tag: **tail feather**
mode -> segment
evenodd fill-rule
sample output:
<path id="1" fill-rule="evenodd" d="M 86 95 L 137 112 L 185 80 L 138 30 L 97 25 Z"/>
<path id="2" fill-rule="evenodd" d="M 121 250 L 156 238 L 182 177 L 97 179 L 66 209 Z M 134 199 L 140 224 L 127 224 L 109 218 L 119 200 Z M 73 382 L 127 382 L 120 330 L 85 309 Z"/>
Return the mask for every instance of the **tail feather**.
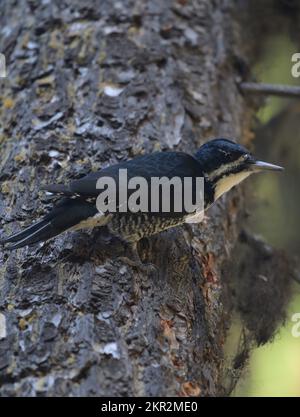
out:
<path id="1" fill-rule="evenodd" d="M 22 231 L 0 240 L 0 244 L 14 243 L 11 245 L 7 246 L 7 249 L 15 249 L 34 244 L 35 243 L 42 242 L 54 237 L 78 224 L 82 221 L 95 216 L 98 212 L 95 205 L 79 199 L 72 199 L 64 198 L 53 208 L 51 212 L 46 215 L 43 219 Z"/>
<path id="2" fill-rule="evenodd" d="M 7 244 L 5 243 L 15 242 L 19 241 L 28 236 L 28 234 L 35 232 L 37 230 L 46 223 L 44 219 L 37 222 L 35 223 L 29 227 L 24 230 L 20 232 L 18 232 L 6 238 L 2 239 L 0 239 L 0 245 Z"/>
<path id="3" fill-rule="evenodd" d="M 31 233 L 27 236 L 13 244 L 8 246 L 7 249 L 13 250 L 14 249 L 20 248 L 24 246 L 33 244 L 41 241 L 51 239 L 49 238 L 53 237 L 51 232 L 55 232 L 54 237 L 57 233 L 53 230 L 53 225 L 49 222 L 44 225 L 34 232 Z"/>

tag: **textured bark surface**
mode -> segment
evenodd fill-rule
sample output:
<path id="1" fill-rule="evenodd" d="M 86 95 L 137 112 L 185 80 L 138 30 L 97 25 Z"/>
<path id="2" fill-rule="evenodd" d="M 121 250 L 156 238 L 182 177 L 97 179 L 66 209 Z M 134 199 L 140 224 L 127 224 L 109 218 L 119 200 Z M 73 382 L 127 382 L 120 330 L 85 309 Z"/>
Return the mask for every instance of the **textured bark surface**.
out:
<path id="1" fill-rule="evenodd" d="M 108 235 L 99 231 L 66 233 L 47 244 L 0 254 L 0 395 L 96 396 L 103 395 L 221 395 L 230 391 L 245 363 L 251 343 L 268 341 L 281 317 L 288 289 L 285 258 L 269 248 L 266 255 L 253 237 L 239 237 L 244 216 L 244 186 L 233 191 L 210 209 L 204 224 L 176 228 L 142 242 L 139 249 L 144 261 L 155 263 L 159 269 L 158 275 L 144 276 L 117 259 L 123 248 Z M 9 76 L 1 81 L 0 138 L 1 234 L 7 234 L 29 224 L 46 211 L 52 201 L 38 190 L 41 183 L 67 181 L 121 160 L 159 149 L 174 149 L 192 152 L 208 138 L 227 135 L 249 145 L 250 136 L 248 132 L 253 111 L 237 88 L 236 81 L 239 76 L 235 59 L 242 54 L 244 46 L 239 43 L 242 31 L 233 2 L 224 0 L 174 1 L 149 0 L 137 1 L 66 1 L 42 2 L 31 0 L 15 0 L 2 2 L 0 51 L 6 55 Z M 239 348 L 232 371 L 230 363 L 224 371 L 230 380 L 224 388 L 223 346 L 234 305 L 242 313 L 248 340 Z M 272 293 L 264 280 L 255 280 L 257 268 L 272 280 Z M 276 314 L 270 318 L 265 308 L 276 294 Z M 264 313 L 273 326 L 267 336 L 264 331 Z M 258 316 L 255 299 L 259 290 L 261 307 Z M 263 324 L 261 333 L 257 334 L 258 322 Z"/>

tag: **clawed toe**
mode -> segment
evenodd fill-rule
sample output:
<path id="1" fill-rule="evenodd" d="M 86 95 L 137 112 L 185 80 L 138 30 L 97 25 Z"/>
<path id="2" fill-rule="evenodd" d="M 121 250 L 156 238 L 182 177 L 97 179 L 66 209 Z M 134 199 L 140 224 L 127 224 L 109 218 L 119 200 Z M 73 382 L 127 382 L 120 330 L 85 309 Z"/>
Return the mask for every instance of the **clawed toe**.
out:
<path id="1" fill-rule="evenodd" d="M 128 265 L 133 267 L 134 268 L 135 268 L 141 272 L 148 274 L 158 273 L 158 269 L 154 264 L 150 263 L 144 263 L 140 261 L 128 258 L 128 257 L 123 256 L 118 258 Z"/>

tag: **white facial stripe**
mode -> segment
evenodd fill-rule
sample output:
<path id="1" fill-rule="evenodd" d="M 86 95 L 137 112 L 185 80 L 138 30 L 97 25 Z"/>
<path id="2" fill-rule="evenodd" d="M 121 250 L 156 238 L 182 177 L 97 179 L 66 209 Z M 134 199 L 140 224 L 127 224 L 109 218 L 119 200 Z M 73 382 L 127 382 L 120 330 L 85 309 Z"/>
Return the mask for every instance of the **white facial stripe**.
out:
<path id="1" fill-rule="evenodd" d="M 215 194 L 214 196 L 215 200 L 228 191 L 233 187 L 242 181 L 250 175 L 253 173 L 250 171 L 247 172 L 240 172 L 235 174 L 225 175 L 217 181 L 215 188 Z"/>
<path id="2" fill-rule="evenodd" d="M 244 156 L 241 156 L 241 157 L 234 161 L 221 166 L 216 170 L 208 174 L 207 178 L 211 181 L 212 181 L 217 177 L 224 175 L 228 172 L 232 171 L 233 170 L 240 165 L 240 163 L 244 161 Z"/>

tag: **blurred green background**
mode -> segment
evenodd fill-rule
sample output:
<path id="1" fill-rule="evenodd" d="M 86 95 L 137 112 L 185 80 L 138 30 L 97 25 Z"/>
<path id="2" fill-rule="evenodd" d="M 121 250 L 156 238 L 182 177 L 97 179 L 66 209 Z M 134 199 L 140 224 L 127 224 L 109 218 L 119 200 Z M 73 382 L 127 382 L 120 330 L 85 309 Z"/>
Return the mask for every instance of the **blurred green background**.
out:
<path id="1" fill-rule="evenodd" d="M 263 236 L 267 242 L 292 254 L 299 255 L 300 242 L 299 221 L 300 193 L 299 193 L 300 175 L 300 100 L 269 97 L 258 113 L 258 125 L 255 143 L 255 152 L 262 159 L 282 165 L 286 168 L 283 175 L 259 175 L 254 179 L 252 187 L 253 200 L 260 202 L 252 205 L 249 225 L 254 232 Z M 293 287 L 293 297 L 289 306 L 285 325 L 279 329 L 273 341 L 262 347 L 255 349 L 252 353 L 248 369 L 232 394 L 234 396 L 300 396 L 300 338 L 293 337 L 291 331 L 294 324 L 291 319 L 293 313 L 300 313 L 300 284 L 295 283 Z M 300 78 L 293 78 L 291 72 L 292 63 L 291 58 L 295 52 L 300 52 L 288 36 L 279 33 L 278 36 L 273 36 L 266 40 L 263 51 L 255 70 L 256 79 L 262 82 L 300 85 Z M 233 325 L 233 332 L 238 332 L 239 324 L 238 317 Z"/>

